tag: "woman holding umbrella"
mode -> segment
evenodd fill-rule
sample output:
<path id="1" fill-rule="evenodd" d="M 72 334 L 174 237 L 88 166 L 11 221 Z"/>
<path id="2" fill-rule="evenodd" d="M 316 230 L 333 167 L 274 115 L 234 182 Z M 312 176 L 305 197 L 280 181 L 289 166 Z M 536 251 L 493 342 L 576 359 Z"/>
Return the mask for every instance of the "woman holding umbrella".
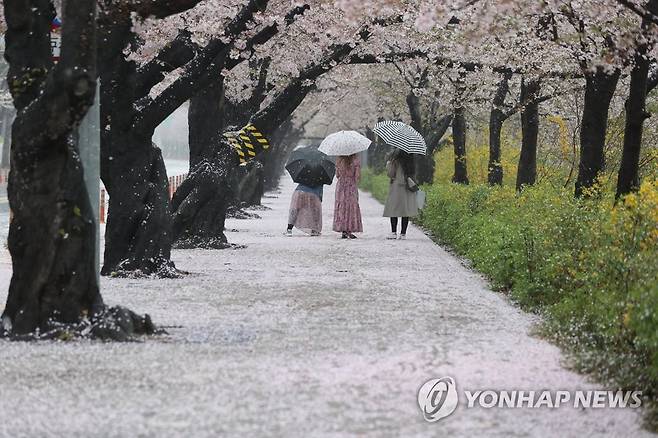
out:
<path id="1" fill-rule="evenodd" d="M 341 233 L 342 239 L 356 239 L 354 233 L 363 232 L 362 218 L 359 203 L 358 187 L 361 165 L 357 153 L 367 149 L 371 143 L 369 139 L 354 131 L 341 131 L 326 137 L 319 149 L 329 155 L 338 156 L 336 164 L 336 173 L 337 181 L 335 198 L 333 230 Z"/>
<path id="2" fill-rule="evenodd" d="M 415 174 L 415 168 L 413 154 L 426 154 L 426 144 L 421 135 L 411 127 L 401 122 L 379 122 L 373 131 L 388 144 L 396 148 L 391 154 L 387 163 L 387 172 L 390 179 L 389 193 L 385 206 L 383 216 L 390 218 L 391 228 L 391 234 L 387 238 L 393 240 L 398 238 L 397 232 L 398 218 L 401 218 L 401 231 L 399 237 L 402 240 L 406 239 L 406 235 L 409 219 L 418 215 L 418 202 L 416 194 L 418 187 L 414 180 Z"/>
<path id="3" fill-rule="evenodd" d="M 285 235 L 292 236 L 292 229 L 296 227 L 313 236 L 320 236 L 322 229 L 322 201 L 324 184 L 331 184 L 335 174 L 335 165 L 325 154 L 312 147 L 302 147 L 293 151 L 286 167 L 292 178 L 298 185 L 292 196 L 289 212 L 288 225 Z"/>

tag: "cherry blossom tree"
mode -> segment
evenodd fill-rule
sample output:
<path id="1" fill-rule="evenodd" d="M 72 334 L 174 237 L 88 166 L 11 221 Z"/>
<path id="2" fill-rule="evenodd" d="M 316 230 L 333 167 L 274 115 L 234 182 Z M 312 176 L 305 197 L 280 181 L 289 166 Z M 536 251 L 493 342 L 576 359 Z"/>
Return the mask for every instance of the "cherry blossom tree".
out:
<path id="1" fill-rule="evenodd" d="M 109 309 L 103 303 L 96 275 L 96 225 L 83 175 L 78 139 L 78 129 L 81 121 L 94 99 L 96 88 L 96 0 L 63 1 L 62 14 L 67 24 L 63 29 L 61 58 L 57 66 L 53 64 L 50 40 L 51 24 L 56 14 L 54 2 L 47 0 L 5 0 L 3 21 L 7 24 L 5 56 L 9 64 L 8 78 L 9 88 L 17 113 L 12 132 L 11 169 L 8 192 L 13 218 L 10 225 L 8 244 L 12 259 L 13 273 L 0 329 L 0 334 L 15 337 L 54 337 L 86 334 L 97 337 L 124 340 L 136 333 L 151 333 L 154 329 L 148 316 L 141 317 L 126 309 L 117 307 Z"/>

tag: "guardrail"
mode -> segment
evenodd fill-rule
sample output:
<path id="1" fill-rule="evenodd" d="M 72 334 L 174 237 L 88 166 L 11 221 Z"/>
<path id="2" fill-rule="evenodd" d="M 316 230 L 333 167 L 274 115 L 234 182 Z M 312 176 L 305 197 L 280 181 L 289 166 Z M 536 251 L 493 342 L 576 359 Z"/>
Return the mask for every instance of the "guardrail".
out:
<path id="1" fill-rule="evenodd" d="M 101 188 L 100 195 L 100 223 L 105 223 L 107 218 L 107 214 L 109 206 L 109 196 L 106 192 L 104 188 Z M 168 188 L 169 194 L 170 200 L 176 191 L 185 180 L 187 178 L 187 174 L 172 176 L 168 178 Z"/>

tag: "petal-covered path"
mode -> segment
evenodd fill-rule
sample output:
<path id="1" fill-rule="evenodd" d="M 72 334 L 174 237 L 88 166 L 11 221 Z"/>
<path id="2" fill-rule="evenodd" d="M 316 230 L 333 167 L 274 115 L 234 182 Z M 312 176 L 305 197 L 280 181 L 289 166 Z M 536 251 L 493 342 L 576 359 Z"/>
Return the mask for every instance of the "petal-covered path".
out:
<path id="1" fill-rule="evenodd" d="M 536 319 L 512 306 L 503 296 L 490 290 L 482 279 L 412 226 L 406 241 L 385 241 L 388 227 L 380 204 L 367 195 L 361 194 L 365 233 L 354 241 L 341 240 L 331 230 L 333 188 L 326 189 L 324 204 L 325 231 L 321 237 L 283 236 L 293 184 L 284 182 L 279 193 L 269 194 L 263 203 L 271 209 L 257 212 L 263 219 L 228 220 L 229 239 L 248 248 L 222 251 L 176 250 L 172 255 L 178 267 L 192 274 L 179 280 L 102 279 L 103 294 L 108 304 L 121 304 L 152 315 L 154 322 L 168 327 L 169 335 L 142 343 L 106 344 L 98 342 L 42 343 L 12 343 L 0 340 L 0 436 L 199 437 L 232 436 L 328 437 L 497 436 L 642 436 L 640 412 L 629 409 L 549 409 L 467 408 L 461 390 L 568 390 L 602 387 L 563 367 L 563 357 L 556 347 L 531 335 Z M 416 402 L 418 388 L 429 378 L 453 376 L 460 392 L 460 404 L 453 415 L 436 423 L 425 423 Z M 1 250 L 0 307 L 4 304 L 11 268 L 6 248 Z"/>

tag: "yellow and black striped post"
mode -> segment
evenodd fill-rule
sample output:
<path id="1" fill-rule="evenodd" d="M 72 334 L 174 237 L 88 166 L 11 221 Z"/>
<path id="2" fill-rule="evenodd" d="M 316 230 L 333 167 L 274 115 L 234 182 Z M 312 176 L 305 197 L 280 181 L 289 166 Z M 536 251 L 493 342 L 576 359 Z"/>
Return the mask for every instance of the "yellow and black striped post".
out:
<path id="1" fill-rule="evenodd" d="M 225 134 L 225 136 L 231 145 L 236 150 L 241 164 L 248 162 L 270 147 L 269 143 L 262 133 L 252 124 L 249 124 L 237 133 Z"/>

